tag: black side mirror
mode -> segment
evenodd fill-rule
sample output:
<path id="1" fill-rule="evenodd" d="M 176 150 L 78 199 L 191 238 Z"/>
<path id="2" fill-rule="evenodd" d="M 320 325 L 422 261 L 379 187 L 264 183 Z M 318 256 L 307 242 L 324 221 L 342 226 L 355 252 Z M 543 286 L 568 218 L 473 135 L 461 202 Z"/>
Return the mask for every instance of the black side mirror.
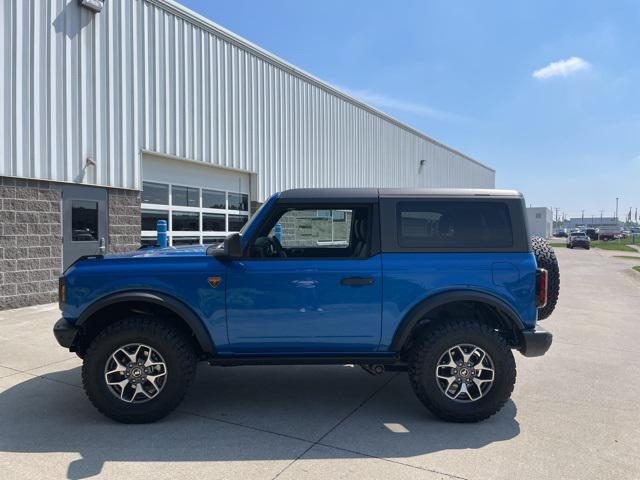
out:
<path id="1" fill-rule="evenodd" d="M 242 258 L 242 250 L 241 237 L 239 233 L 233 233 L 226 237 L 223 244 L 224 256 L 231 259 Z"/>
<path id="2" fill-rule="evenodd" d="M 228 259 L 242 258 L 242 250 L 241 237 L 239 233 L 233 233 L 226 237 L 221 245 L 219 244 L 210 245 L 206 250 L 207 255 Z"/>

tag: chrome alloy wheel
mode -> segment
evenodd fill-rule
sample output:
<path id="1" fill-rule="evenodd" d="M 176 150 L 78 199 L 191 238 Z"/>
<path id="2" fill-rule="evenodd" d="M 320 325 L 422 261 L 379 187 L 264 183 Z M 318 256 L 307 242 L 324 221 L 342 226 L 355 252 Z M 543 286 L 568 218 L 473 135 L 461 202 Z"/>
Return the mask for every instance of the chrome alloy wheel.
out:
<path id="1" fill-rule="evenodd" d="M 167 372 L 166 364 L 160 353 L 148 345 L 134 343 L 125 345 L 117 349 L 108 359 L 105 365 L 104 376 L 107 385 L 112 394 L 122 401 L 129 403 L 143 403 L 156 397 L 166 384 Z"/>
<path id="2" fill-rule="evenodd" d="M 458 344 L 448 349 L 443 353 L 438 361 L 435 373 L 437 382 L 442 392 L 451 400 L 467 403 L 476 401 L 485 396 L 494 383 L 495 373 L 493 360 L 484 350 L 477 346 L 470 344 Z"/>

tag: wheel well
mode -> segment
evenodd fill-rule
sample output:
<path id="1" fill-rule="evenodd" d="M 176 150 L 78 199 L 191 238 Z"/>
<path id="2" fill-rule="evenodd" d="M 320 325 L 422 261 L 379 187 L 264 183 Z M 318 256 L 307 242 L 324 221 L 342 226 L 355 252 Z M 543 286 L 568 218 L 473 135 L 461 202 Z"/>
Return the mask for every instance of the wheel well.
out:
<path id="1" fill-rule="evenodd" d="M 124 301 L 108 305 L 92 313 L 82 324 L 79 340 L 75 346 L 75 351 L 82 356 L 94 338 L 108 325 L 113 322 L 131 315 L 141 315 L 164 319 L 170 326 L 185 334 L 192 344 L 197 356 L 202 359 L 206 356 L 202 347 L 196 338 L 192 329 L 185 320 L 169 308 L 154 303 L 141 301 Z"/>
<path id="2" fill-rule="evenodd" d="M 518 332 L 513 323 L 500 309 L 495 306 L 480 300 L 460 300 L 450 302 L 437 306 L 430 310 L 415 324 L 401 349 L 401 357 L 405 357 L 417 338 L 423 335 L 436 326 L 446 322 L 458 319 L 469 319 L 484 323 L 499 331 L 510 346 L 517 347 L 520 343 Z"/>

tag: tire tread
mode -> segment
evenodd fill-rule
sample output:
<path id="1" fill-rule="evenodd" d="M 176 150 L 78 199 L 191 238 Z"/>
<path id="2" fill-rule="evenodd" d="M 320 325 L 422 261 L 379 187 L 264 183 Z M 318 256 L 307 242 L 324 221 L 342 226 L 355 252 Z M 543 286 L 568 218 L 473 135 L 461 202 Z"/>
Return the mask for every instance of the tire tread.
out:
<path id="1" fill-rule="evenodd" d="M 538 267 L 546 269 L 548 273 L 548 293 L 547 304 L 542 308 L 538 309 L 538 320 L 542 320 L 548 318 L 553 312 L 556 306 L 559 297 L 560 285 L 560 276 L 559 267 L 554 250 L 544 238 L 540 237 L 532 237 L 531 241 L 532 245 L 532 249 L 535 256 Z M 568 244 L 568 248 L 572 248 Z"/>
<path id="2" fill-rule="evenodd" d="M 149 333 L 160 336 L 167 341 L 179 359 L 181 371 L 185 381 L 179 398 L 174 398 L 171 403 L 177 405 L 182 399 L 188 388 L 194 379 L 197 365 L 195 353 L 190 343 L 181 332 L 174 328 L 162 319 L 139 316 L 132 316 L 112 323 L 102 330 L 92 341 L 85 353 L 82 371 L 82 381 L 85 392 L 90 401 L 99 412 L 108 417 L 123 423 L 146 423 L 155 421 L 167 415 L 173 408 L 144 415 L 139 413 L 131 414 L 118 413 L 117 415 L 102 406 L 101 402 L 96 397 L 91 384 L 90 371 L 88 364 L 96 355 L 96 351 L 102 342 L 107 341 L 112 336 L 121 332 L 129 331 Z"/>
<path id="3" fill-rule="evenodd" d="M 509 399 L 515 384 L 517 371 L 514 358 L 504 337 L 487 324 L 473 320 L 452 320 L 429 329 L 418 339 L 412 350 L 409 361 L 408 372 L 411 386 L 421 402 L 432 412 L 439 417 L 448 421 L 460 423 L 478 422 L 487 419 L 499 411 Z M 465 414 L 454 414 L 440 407 L 431 397 L 421 380 L 426 365 L 425 357 L 429 352 L 430 348 L 437 340 L 464 330 L 478 330 L 484 335 L 491 337 L 498 342 L 499 348 L 503 351 L 506 362 L 505 370 L 507 375 L 508 388 L 506 394 L 493 403 L 490 408 L 482 411 L 476 411 Z"/>

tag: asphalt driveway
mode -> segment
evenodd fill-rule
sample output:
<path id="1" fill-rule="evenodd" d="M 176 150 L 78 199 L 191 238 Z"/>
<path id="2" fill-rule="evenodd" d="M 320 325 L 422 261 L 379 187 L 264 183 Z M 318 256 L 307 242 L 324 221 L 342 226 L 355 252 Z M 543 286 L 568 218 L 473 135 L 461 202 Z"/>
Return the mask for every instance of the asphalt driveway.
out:
<path id="1" fill-rule="evenodd" d="M 377 378 L 350 366 L 200 368 L 193 388 L 179 410 L 163 421 L 149 425 L 119 425 L 99 415 L 89 403 L 80 387 L 80 360 L 57 346 L 50 331 L 59 313 L 55 305 L 0 312 L 0 478 L 127 478 L 288 479 L 324 478 L 373 479 L 563 479 L 640 478 L 640 354 L 640 275 L 630 270 L 633 260 L 618 259 L 608 252 L 558 249 L 563 281 L 558 309 L 543 325 L 555 334 L 554 346 L 545 357 L 526 359 L 517 354 L 518 380 L 512 399 L 499 414 L 478 425 L 447 424 L 435 418 L 415 399 L 404 373 L 389 373 Z"/>

